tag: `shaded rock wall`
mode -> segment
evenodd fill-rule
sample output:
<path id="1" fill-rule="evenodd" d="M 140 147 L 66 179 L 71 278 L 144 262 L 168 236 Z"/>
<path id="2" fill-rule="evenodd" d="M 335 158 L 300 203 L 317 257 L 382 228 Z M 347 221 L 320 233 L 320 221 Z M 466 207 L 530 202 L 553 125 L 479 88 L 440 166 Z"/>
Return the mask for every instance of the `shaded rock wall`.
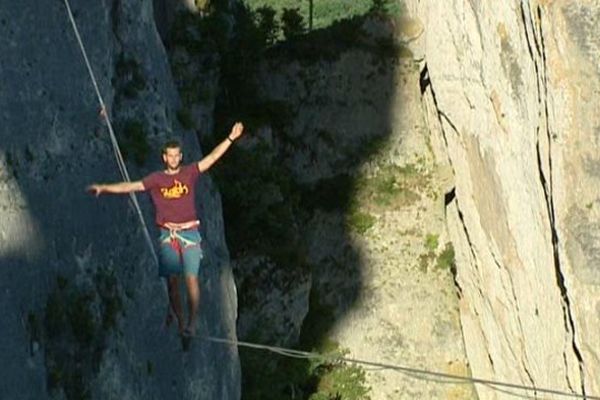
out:
<path id="1" fill-rule="evenodd" d="M 2 374 L 0 381 L 1 398 L 49 398 L 57 394 L 65 398 L 140 399 L 188 398 L 239 399 L 240 375 L 237 350 L 196 340 L 185 354 L 174 331 L 160 329 L 166 312 L 166 295 L 140 229 L 139 222 L 125 197 L 109 196 L 95 199 L 84 193 L 84 187 L 91 182 L 120 180 L 106 130 L 98 116 L 98 106 L 62 2 L 21 1 L 16 3 L 4 2 L 0 8 L 0 283 Z M 74 0 L 71 4 L 124 151 L 132 177 L 138 178 L 160 167 L 157 148 L 166 136 L 181 135 L 184 140 L 188 162 L 201 156 L 194 136 L 181 133 L 174 116 L 178 101 L 164 50 L 154 25 L 152 2 L 91 1 Z M 224 240 L 219 197 L 207 175 L 200 180 L 200 211 L 203 224 L 205 258 L 201 274 L 203 297 L 199 334 L 235 337 L 236 297 Z M 148 200 L 142 195 L 142 206 L 150 227 L 153 219 Z"/>

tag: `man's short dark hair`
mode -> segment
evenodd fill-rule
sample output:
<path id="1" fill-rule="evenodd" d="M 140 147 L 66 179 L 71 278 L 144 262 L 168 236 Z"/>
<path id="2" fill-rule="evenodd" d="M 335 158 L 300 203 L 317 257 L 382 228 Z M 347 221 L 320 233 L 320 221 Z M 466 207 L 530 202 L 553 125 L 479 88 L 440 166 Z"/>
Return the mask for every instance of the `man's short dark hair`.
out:
<path id="1" fill-rule="evenodd" d="M 179 140 L 173 139 L 164 143 L 161 149 L 161 153 L 164 154 L 166 154 L 168 149 L 178 148 L 181 149 L 181 144 Z"/>

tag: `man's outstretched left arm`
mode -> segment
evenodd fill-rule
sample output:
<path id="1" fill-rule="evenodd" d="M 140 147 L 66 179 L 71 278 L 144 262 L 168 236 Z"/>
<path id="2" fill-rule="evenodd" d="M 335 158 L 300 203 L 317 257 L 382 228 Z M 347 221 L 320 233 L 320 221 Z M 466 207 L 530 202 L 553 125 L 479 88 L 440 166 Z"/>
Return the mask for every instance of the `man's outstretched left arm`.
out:
<path id="1" fill-rule="evenodd" d="M 208 170 L 215 162 L 219 160 L 222 155 L 227 151 L 234 141 L 242 135 L 244 127 L 241 122 L 236 122 L 233 127 L 231 131 L 225 140 L 224 140 L 213 149 L 210 153 L 197 163 L 200 172 L 204 172 Z"/>

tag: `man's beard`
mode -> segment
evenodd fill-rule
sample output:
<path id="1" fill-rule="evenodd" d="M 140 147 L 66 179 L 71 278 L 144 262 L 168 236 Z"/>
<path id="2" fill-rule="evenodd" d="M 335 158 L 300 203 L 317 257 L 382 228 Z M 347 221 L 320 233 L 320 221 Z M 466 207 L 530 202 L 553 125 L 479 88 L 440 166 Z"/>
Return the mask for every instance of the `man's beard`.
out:
<path id="1" fill-rule="evenodd" d="M 172 166 L 168 163 L 166 163 L 166 168 L 171 171 L 179 169 L 179 168 L 181 164 L 181 162 L 179 162 L 174 166 Z"/>

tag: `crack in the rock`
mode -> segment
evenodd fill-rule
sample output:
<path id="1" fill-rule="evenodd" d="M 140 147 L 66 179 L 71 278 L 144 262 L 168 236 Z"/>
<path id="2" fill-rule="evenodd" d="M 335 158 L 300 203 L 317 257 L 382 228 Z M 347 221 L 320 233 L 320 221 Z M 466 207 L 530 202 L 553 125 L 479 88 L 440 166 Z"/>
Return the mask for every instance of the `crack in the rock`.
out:
<path id="1" fill-rule="evenodd" d="M 541 82 L 544 82 L 545 95 L 547 95 L 547 87 L 545 79 L 545 75 L 541 76 L 539 64 L 539 58 L 544 59 L 544 73 L 545 71 L 545 54 L 542 50 L 532 22 L 531 11 L 527 2 L 527 14 L 529 18 L 530 25 L 526 16 L 525 2 L 522 2 L 520 12 L 528 47 L 529 53 L 535 69 L 538 100 L 540 107 L 540 117 L 545 118 L 547 130 L 547 135 L 549 135 L 548 128 L 548 114 L 546 97 L 542 98 L 541 87 Z M 540 171 L 541 180 L 546 198 L 548 197 L 548 189 L 546 186 L 541 159 L 539 139 L 536 144 L 538 167 Z M 566 352 L 563 350 L 562 354 L 565 371 L 569 371 L 569 367 Z M 564 329 L 569 333 L 569 329 L 566 316 L 566 311 L 563 306 Z M 569 388 L 574 391 L 572 383 L 568 372 L 566 375 L 566 382 Z M 538 126 L 536 133 L 536 137 L 540 137 L 540 126 Z M 531 43 L 535 44 L 536 55 L 534 55 Z M 539 8 L 538 9 L 538 16 L 541 16 Z M 550 215 L 551 220 L 554 215 Z M 529 28 L 532 31 L 530 35 Z"/>
<path id="2" fill-rule="evenodd" d="M 495 370 L 494 362 L 492 358 L 490 353 L 488 351 L 487 353 L 488 359 L 490 363 L 491 369 L 494 370 Z"/>
<path id="3" fill-rule="evenodd" d="M 443 121 L 444 119 L 455 133 L 459 136 L 459 132 L 456 126 L 444 112 L 440 110 L 435 92 L 429 76 L 427 64 L 425 64 L 420 75 L 420 79 L 421 93 L 424 94 L 429 89 L 435 109 L 446 149 L 448 149 L 448 141 Z M 464 219 L 456 193 L 455 187 L 445 195 L 445 207 L 449 206 L 453 202 L 455 202 L 459 220 L 471 254 L 474 268 L 479 271 L 478 262 L 478 258 L 475 252 L 473 243 Z M 456 267 L 452 271 L 454 283 L 457 289 L 459 297 L 463 297 L 463 290 L 458 281 Z M 486 298 L 478 285 L 477 288 L 482 298 Z"/>
<path id="4" fill-rule="evenodd" d="M 122 49 L 123 46 L 123 41 L 119 32 L 119 28 L 121 23 L 120 10 L 120 4 L 121 0 L 113 0 L 111 10 L 110 8 L 111 26 L 114 35 L 117 42 Z"/>
<path id="5" fill-rule="evenodd" d="M 529 31 L 529 26 L 525 13 L 524 7 L 525 7 L 524 3 L 521 3 L 520 13 L 523 25 L 524 31 L 524 35 L 526 39 L 529 54 L 534 66 L 535 71 L 537 79 L 536 80 L 537 94 L 538 98 L 538 102 L 541 106 L 542 100 L 541 95 L 540 80 L 539 78 L 540 76 L 538 64 L 538 59 L 534 56 L 532 48 L 530 36 Z M 537 51 L 539 57 L 539 47 L 534 33 L 532 33 L 533 39 L 535 43 Z"/>
<path id="6" fill-rule="evenodd" d="M 427 64 L 425 64 L 420 74 L 420 82 L 421 94 L 423 95 L 426 91 L 429 88 L 434 105 L 436 111 L 442 134 L 442 137 L 447 149 L 448 147 L 448 142 L 442 119 L 443 118 L 450 126 L 458 136 L 459 132 L 455 125 L 451 120 L 440 108 L 438 104 L 437 97 L 430 78 Z"/>
<path id="7" fill-rule="evenodd" d="M 554 264 L 557 282 L 563 301 L 563 313 L 565 329 L 572 334 L 572 348 L 579 364 L 582 395 L 586 397 L 585 384 L 585 379 L 583 371 L 583 358 L 576 342 L 575 324 L 571 310 L 571 306 L 565 281 L 561 268 L 561 263 L 559 251 L 559 241 L 555 221 L 554 204 L 552 196 L 552 163 L 551 150 L 552 136 L 548 122 L 549 118 L 548 102 L 547 67 L 546 53 L 541 23 L 542 19 L 542 11 L 540 6 L 537 7 L 538 24 L 531 21 L 532 38 L 531 39 L 523 2 L 520 11 L 529 53 L 533 63 L 537 79 L 537 86 L 538 102 L 542 109 L 548 142 L 548 163 L 549 175 L 547 180 L 543 166 L 539 139 L 536 144 L 536 148 L 540 182 L 544 193 L 552 240 Z M 437 114 L 443 139 L 447 149 L 448 145 L 447 134 L 442 119 L 446 121 L 455 133 L 459 133 L 457 128 L 446 114 L 440 110 L 436 95 L 430 78 L 427 63 L 420 73 L 420 87 L 422 96 L 429 89 Z M 477 259 L 471 239 L 457 198 L 453 192 L 452 201 L 456 202 L 458 216 L 474 262 L 474 266 L 477 270 Z M 533 378 L 527 367 L 523 365 L 525 372 L 534 386 Z M 542 60 L 541 66 L 534 55 L 532 42 L 538 55 Z M 494 364 L 488 351 L 488 359 L 493 370 Z M 455 284 L 462 294 L 462 289 L 455 278 Z M 539 42 L 536 34 L 535 25 L 539 28 Z M 571 383 L 567 375 L 567 383 L 571 389 Z M 563 351 L 563 358 L 567 364 L 566 355 Z M 516 302 L 516 296 L 513 289 L 513 297 Z M 539 137 L 540 126 L 536 133 Z"/>
<path id="8" fill-rule="evenodd" d="M 422 96 L 426 92 L 427 88 L 431 86 L 431 82 L 429 76 L 427 64 L 426 63 L 420 73 L 419 79 L 420 91 L 420 92 Z"/>
<path id="9" fill-rule="evenodd" d="M 518 296 L 516 295 L 514 282 L 509 270 L 505 269 L 508 278 L 510 283 L 510 291 L 506 286 L 502 280 L 502 285 L 504 289 L 505 293 L 509 293 L 512 295 L 513 303 L 515 310 L 516 318 L 521 340 L 520 341 L 522 346 L 524 347 L 522 338 L 525 337 L 522 320 L 520 316 L 520 309 L 518 303 Z M 523 368 L 527 375 L 531 385 L 535 388 L 535 381 L 529 370 L 527 366 L 528 364 L 527 356 L 526 351 L 523 355 L 526 357 L 517 357 L 513 350 L 512 354 L 514 358 L 519 359 Z M 502 270 L 503 269 L 501 264 L 494 253 L 491 251 L 492 258 L 498 269 Z M 512 350 L 512 346 L 508 347 Z"/>
<path id="10" fill-rule="evenodd" d="M 459 135 L 459 132 L 455 125 L 448 116 L 447 114 L 438 109 L 439 116 L 443 118 L 451 127 L 454 132 L 458 135 Z"/>
<path id="11" fill-rule="evenodd" d="M 486 335 L 485 336 L 485 331 L 482 329 L 480 324 L 478 324 L 479 331 L 485 343 L 484 347 L 485 353 L 487 356 L 491 370 L 493 371 L 493 375 L 495 375 L 495 364 L 493 359 L 488 349 L 490 348 L 489 343 L 489 341 Z M 478 317 L 476 319 L 479 323 L 481 320 L 480 315 L 474 308 L 473 312 L 476 317 Z"/>
<path id="12" fill-rule="evenodd" d="M 454 201 L 456 197 L 456 191 L 454 186 L 453 188 L 444 194 L 444 204 L 446 207 L 452 203 L 452 201 Z"/>
<path id="13" fill-rule="evenodd" d="M 547 72 L 547 63 L 542 24 L 542 8 L 538 5 L 537 9 L 539 36 L 540 34 L 540 46 L 542 62 L 542 74 L 541 78 L 543 82 L 544 96 L 543 104 L 546 129 L 546 134 L 548 142 L 548 180 L 544 174 L 540 144 L 539 139 L 536 143 L 536 148 L 540 182 L 544 192 L 552 240 L 554 264 L 557 285 L 559 288 L 563 302 L 563 310 L 565 329 L 572 334 L 571 343 L 573 351 L 578 361 L 581 383 L 581 394 L 586 397 L 584 367 L 583 369 L 584 361 L 576 340 L 576 330 L 568 290 L 565 282 L 565 278 L 561 268 L 561 262 L 559 250 L 559 240 L 556 225 L 556 220 L 555 209 L 552 194 L 553 187 L 551 145 L 552 147 L 552 135 L 550 132 L 549 123 Z"/>
<path id="14" fill-rule="evenodd" d="M 448 142 L 442 118 L 449 124 L 456 134 L 458 134 L 458 130 L 446 114 L 440 110 L 435 92 L 430 78 L 427 64 L 425 64 L 420 73 L 420 87 L 422 95 L 429 89 L 438 119 L 443 139 L 447 150 L 448 148 Z M 457 213 L 463 229 L 474 264 L 475 268 L 478 269 L 477 264 L 477 257 L 474 251 L 474 247 L 469 234 L 456 194 L 455 187 L 447 195 L 445 198 L 445 205 L 448 206 L 453 201 L 456 203 Z M 458 291 L 462 296 L 462 289 L 457 280 L 456 269 L 453 273 L 454 281 Z"/>
<path id="15" fill-rule="evenodd" d="M 536 399 L 538 394 L 534 380 L 529 370 L 525 364 L 523 364 L 523 367 L 525 372 L 528 377 L 528 378 L 531 383 L 531 385 L 534 389 L 533 394 Z"/>
<path id="16" fill-rule="evenodd" d="M 429 90 L 433 103 L 446 149 L 448 148 L 448 143 L 442 120 L 442 114 L 453 129 L 457 129 L 446 116 L 440 111 L 435 93 L 430 78 L 427 64 L 425 64 L 421 71 L 419 80 L 421 93 L 422 96 Z M 471 252 L 474 262 L 476 268 L 477 259 L 474 252 L 472 243 L 463 218 L 456 196 L 456 191 L 453 187 L 444 197 L 444 202 L 446 209 L 452 202 L 456 202 L 457 212 Z M 458 280 L 456 265 L 451 270 L 455 287 L 456 287 L 458 298 L 463 298 L 463 290 Z"/>

